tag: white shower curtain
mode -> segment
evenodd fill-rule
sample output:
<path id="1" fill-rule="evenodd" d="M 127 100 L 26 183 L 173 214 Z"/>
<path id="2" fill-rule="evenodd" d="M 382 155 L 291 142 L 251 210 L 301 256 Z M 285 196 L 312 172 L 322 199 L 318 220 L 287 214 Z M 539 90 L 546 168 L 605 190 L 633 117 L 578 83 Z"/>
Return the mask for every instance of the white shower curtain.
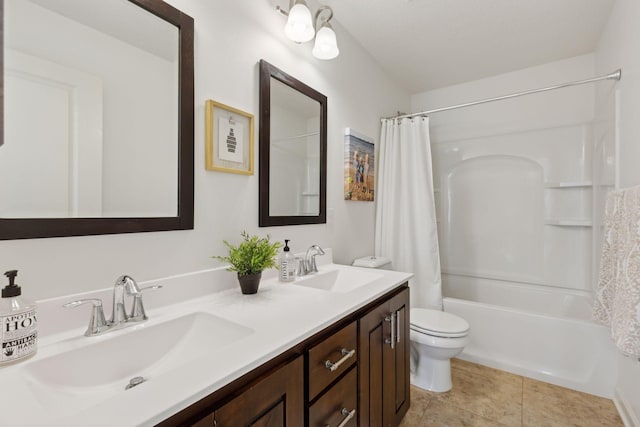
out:
<path id="1" fill-rule="evenodd" d="M 411 294 L 411 306 L 442 309 L 441 276 L 435 209 L 432 162 L 429 133 L 429 119 L 425 117 L 410 119 L 395 119 L 383 120 L 380 140 L 376 216 L 375 251 L 377 255 L 391 258 L 394 270 L 413 272 L 415 277 L 410 280 Z"/>

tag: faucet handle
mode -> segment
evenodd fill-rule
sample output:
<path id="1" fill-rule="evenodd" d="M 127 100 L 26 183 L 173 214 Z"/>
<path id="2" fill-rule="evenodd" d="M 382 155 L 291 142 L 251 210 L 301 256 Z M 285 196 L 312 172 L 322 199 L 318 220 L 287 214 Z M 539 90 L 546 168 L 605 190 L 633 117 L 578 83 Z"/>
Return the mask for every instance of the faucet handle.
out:
<path id="1" fill-rule="evenodd" d="M 87 329 L 84 334 L 86 336 L 92 336 L 101 334 L 110 328 L 110 325 L 106 322 L 103 310 L 102 300 L 98 299 L 81 299 L 79 300 L 72 301 L 63 305 L 64 308 L 74 308 L 89 303 L 93 304 L 92 312 Z"/>
<path id="2" fill-rule="evenodd" d="M 147 320 L 147 318 L 143 303 L 142 296 L 142 292 L 150 290 L 155 290 L 160 289 L 164 286 L 160 285 L 154 285 L 146 287 L 140 288 L 138 293 L 134 294 L 133 305 L 132 303 L 131 313 L 128 320 L 130 322 L 139 322 Z"/>

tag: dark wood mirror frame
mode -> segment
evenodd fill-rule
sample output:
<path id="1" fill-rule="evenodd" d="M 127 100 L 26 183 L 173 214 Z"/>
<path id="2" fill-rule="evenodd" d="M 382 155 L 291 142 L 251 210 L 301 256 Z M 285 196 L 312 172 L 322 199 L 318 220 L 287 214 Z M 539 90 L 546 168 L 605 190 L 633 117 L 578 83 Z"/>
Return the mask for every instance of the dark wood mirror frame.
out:
<path id="1" fill-rule="evenodd" d="M 260 64 L 259 89 L 259 213 L 259 227 L 326 223 L 326 194 L 327 172 L 327 97 L 281 70 L 261 59 Z M 313 216 L 271 216 L 269 212 L 270 202 L 269 198 L 270 170 L 270 127 L 271 82 L 273 78 L 309 97 L 317 101 L 320 105 L 320 182 L 319 215 Z"/>
<path id="2" fill-rule="evenodd" d="M 128 0 L 132 3 L 179 28 L 179 84 L 178 185 L 178 215 L 173 217 L 93 218 L 38 218 L 0 219 L 0 240 L 127 233 L 193 229 L 194 217 L 194 21 L 191 17 L 161 0 Z M 4 0 L 0 4 L 0 147 L 4 141 L 4 72 Z M 11 185 L 9 182 L 2 185 Z"/>

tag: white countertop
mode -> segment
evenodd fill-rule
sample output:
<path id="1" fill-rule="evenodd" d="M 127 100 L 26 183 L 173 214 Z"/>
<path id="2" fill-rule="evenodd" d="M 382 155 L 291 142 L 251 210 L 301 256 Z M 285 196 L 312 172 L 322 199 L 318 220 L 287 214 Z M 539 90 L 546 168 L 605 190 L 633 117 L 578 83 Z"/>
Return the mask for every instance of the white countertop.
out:
<path id="1" fill-rule="evenodd" d="M 50 425 L 63 426 L 151 426 L 169 417 L 252 370 L 408 280 L 412 274 L 389 271 L 364 269 L 327 264 L 319 267 L 321 271 L 345 268 L 369 274 L 373 271 L 380 274 L 377 280 L 347 293 L 335 293 L 287 283 L 279 283 L 276 278 L 263 279 L 257 295 L 242 295 L 232 273 L 217 269 L 155 281 L 163 283 L 166 288 L 156 292 L 161 295 L 179 296 L 181 288 L 187 295 L 190 289 L 199 289 L 192 298 L 172 304 L 162 303 L 160 296 L 144 295 L 149 320 L 143 324 L 95 337 L 83 337 L 89 310 L 69 314 L 52 308 L 79 296 L 42 302 L 43 312 L 39 320 L 49 322 L 40 339 L 38 354 L 24 362 L 0 368 L 0 424 L 4 426 Z M 188 314 L 197 312 L 211 314 L 251 329 L 250 334 L 216 351 L 214 335 L 207 351 L 193 357 L 188 363 L 157 376 L 125 392 L 104 387 L 87 389 L 53 387 L 41 383 L 30 374 L 29 365 L 83 346 L 87 346 L 157 325 Z M 212 293 L 201 293 L 213 277 L 224 283 L 224 291 L 211 285 Z M 96 369 L 110 360 L 95 360 Z M 59 327 L 52 322 L 74 327 Z M 110 304 L 105 303 L 107 317 Z M 106 298 L 107 289 L 100 294 Z"/>

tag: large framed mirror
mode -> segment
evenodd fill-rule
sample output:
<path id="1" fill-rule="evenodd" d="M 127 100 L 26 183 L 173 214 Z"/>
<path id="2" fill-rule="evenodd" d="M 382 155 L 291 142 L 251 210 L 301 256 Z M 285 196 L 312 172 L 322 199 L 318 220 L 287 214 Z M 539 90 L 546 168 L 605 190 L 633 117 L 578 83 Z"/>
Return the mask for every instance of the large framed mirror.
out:
<path id="1" fill-rule="evenodd" d="M 0 138 L 0 240 L 189 229 L 193 229 L 194 119 L 193 19 L 161 0 L 4 0 L 0 5 L 3 63 L 1 105 L 3 110 Z"/>
<path id="2" fill-rule="evenodd" d="M 265 61 L 260 60 L 260 112 L 259 137 L 260 141 L 259 166 L 259 223 L 260 227 L 290 225 L 326 223 L 327 138 L 327 98 L 319 92 Z"/>

